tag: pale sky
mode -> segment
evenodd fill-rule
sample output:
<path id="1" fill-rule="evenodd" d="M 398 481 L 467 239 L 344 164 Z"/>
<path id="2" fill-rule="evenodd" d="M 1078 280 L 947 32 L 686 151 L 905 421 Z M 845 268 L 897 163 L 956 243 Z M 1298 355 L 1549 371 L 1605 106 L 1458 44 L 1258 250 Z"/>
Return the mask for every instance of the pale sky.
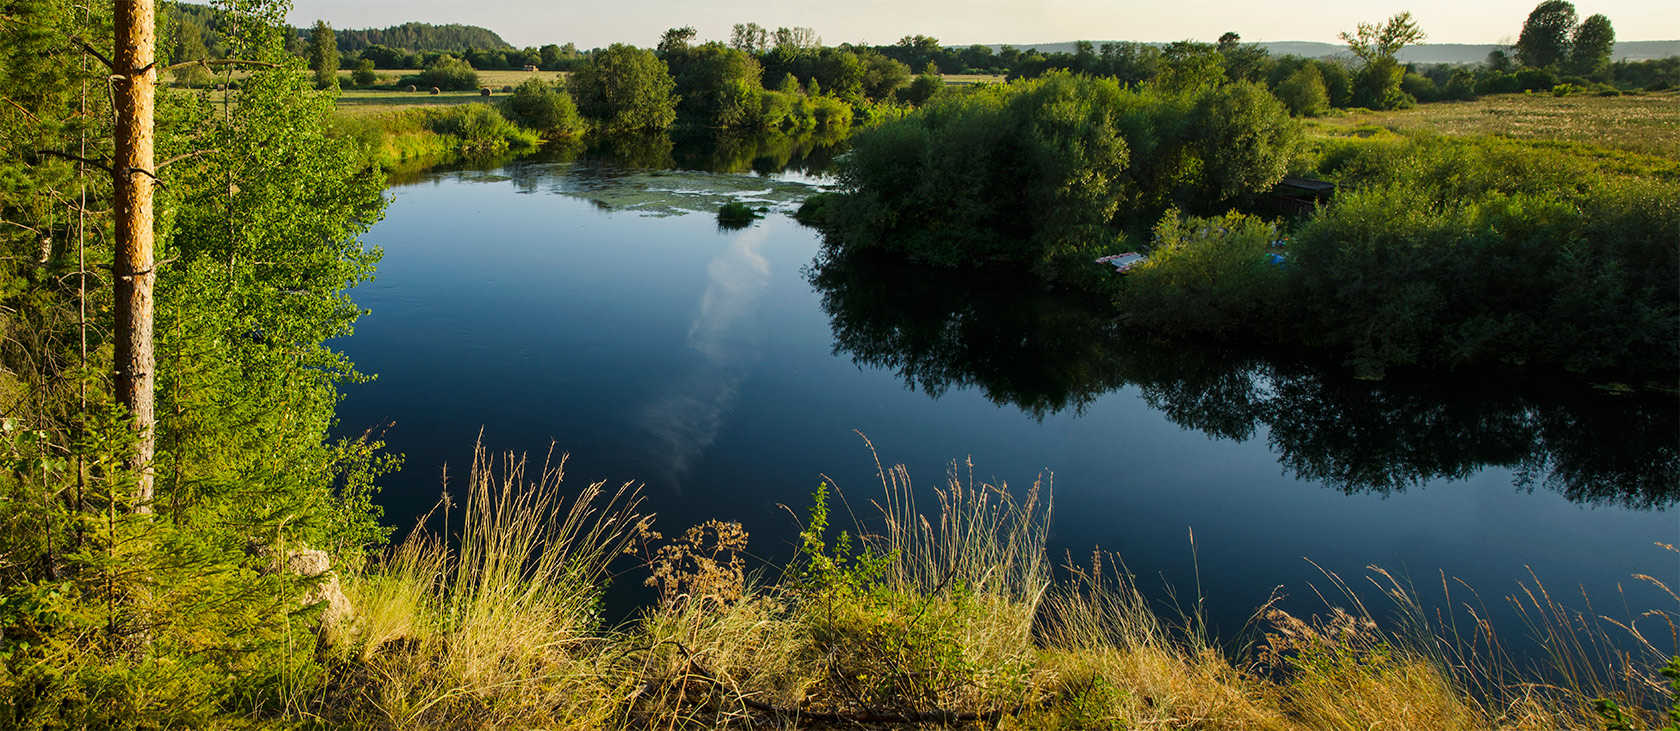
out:
<path id="1" fill-rule="evenodd" d="M 1212 41 L 1225 31 L 1237 31 L 1245 41 L 1337 41 L 1337 32 L 1353 29 L 1358 22 L 1380 22 L 1395 13 L 1410 10 L 1432 43 L 1510 43 L 1537 0 L 931 0 L 560 0 L 296 0 L 288 21 L 302 27 L 322 18 L 337 28 L 384 27 L 410 21 L 486 26 L 517 47 L 573 42 L 583 49 L 623 42 L 649 48 L 667 28 L 692 25 L 702 40 L 727 40 L 733 24 L 751 21 L 768 28 L 810 26 L 830 45 L 842 42 L 889 44 L 908 34 L 930 35 L 945 45 L 1013 43 L 1022 46 L 1079 40 Z M 1578 15 L 1607 14 L 1620 40 L 1680 40 L 1680 3 L 1675 0 L 1575 0 Z"/>

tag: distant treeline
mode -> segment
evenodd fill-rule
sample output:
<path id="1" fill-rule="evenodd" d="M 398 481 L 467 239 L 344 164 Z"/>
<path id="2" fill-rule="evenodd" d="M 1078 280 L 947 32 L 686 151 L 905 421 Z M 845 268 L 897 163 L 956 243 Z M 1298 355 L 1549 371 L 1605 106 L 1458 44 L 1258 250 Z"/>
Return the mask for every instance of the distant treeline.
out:
<path id="1" fill-rule="evenodd" d="M 494 50 L 508 50 L 514 48 L 497 34 L 482 27 L 457 24 L 439 25 L 411 22 L 383 29 L 335 30 L 338 47 L 342 53 L 353 54 L 373 46 L 379 46 L 408 51 L 446 51 L 479 48 Z"/>

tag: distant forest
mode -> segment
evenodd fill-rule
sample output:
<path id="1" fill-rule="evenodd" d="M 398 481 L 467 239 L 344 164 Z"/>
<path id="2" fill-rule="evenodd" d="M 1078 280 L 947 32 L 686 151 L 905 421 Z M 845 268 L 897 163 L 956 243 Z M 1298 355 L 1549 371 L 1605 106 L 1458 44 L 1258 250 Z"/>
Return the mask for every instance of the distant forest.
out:
<path id="1" fill-rule="evenodd" d="M 985 74 L 1029 79 L 1057 70 L 1117 77 L 1130 84 L 1150 78 L 1161 64 L 1218 49 L 1231 76 L 1264 77 L 1272 87 L 1304 60 L 1311 60 L 1326 75 L 1331 107 L 1359 103 L 1336 84 L 1352 78 L 1345 70 L 1323 65 L 1321 58 L 1344 64 L 1350 57 L 1347 45 L 1299 41 L 1243 43 L 1237 33 L 1225 33 L 1217 44 L 1186 41 L 1159 43 L 1078 41 L 1031 46 L 989 45 L 950 46 L 923 35 L 906 36 L 894 44 L 871 46 L 842 44 L 836 48 L 885 57 L 905 65 L 910 73 Z M 1589 74 L 1532 73 L 1519 81 L 1511 57 L 1515 47 L 1490 44 L 1423 44 L 1402 48 L 1395 58 L 1406 66 L 1406 91 L 1416 102 L 1467 98 L 1474 95 L 1550 89 L 1561 80 L 1589 90 L 1596 83 L 1653 90 L 1680 87 L 1680 40 L 1613 42 L 1606 67 Z M 594 52 L 567 43 L 517 49 L 488 28 L 460 24 L 440 25 L 412 22 L 383 29 L 333 30 L 343 69 L 365 58 L 380 70 L 423 68 L 446 54 L 465 60 L 476 70 L 518 69 L 529 65 L 548 71 L 569 71 Z M 177 3 L 165 6 L 164 44 L 172 61 L 222 57 L 219 10 L 203 5 Z M 766 85 L 778 82 L 782 72 L 793 71 L 784 51 L 822 45 L 812 29 L 795 29 L 811 36 L 802 43 L 774 42 L 770 30 L 749 22 L 738 26 L 728 45 L 757 55 L 765 68 L 779 71 L 765 76 Z M 303 56 L 310 28 L 290 28 L 287 49 Z M 1478 69 L 1473 77 L 1459 73 L 1466 68 Z"/>
<path id="2" fill-rule="evenodd" d="M 355 57 L 368 48 L 376 46 L 411 52 L 459 52 L 467 49 L 512 50 L 512 46 L 491 30 L 476 26 L 456 24 L 440 25 L 412 22 L 381 29 L 334 29 L 339 52 L 349 57 Z M 171 3 L 163 7 L 165 45 L 175 51 L 174 57 L 181 58 L 189 45 L 201 44 L 205 53 L 212 58 L 223 56 L 222 33 L 225 12 L 209 6 L 185 3 Z M 297 51 L 307 44 L 309 28 L 289 28 L 288 47 Z"/>
<path id="3" fill-rule="evenodd" d="M 1484 62 L 1494 50 L 1509 50 L 1510 45 L 1492 44 L 1427 43 L 1404 48 L 1395 57 L 1403 63 L 1436 64 L 1472 64 Z M 1255 44 L 1274 56 L 1292 55 L 1307 58 L 1320 58 L 1345 56 L 1349 53 L 1346 44 L 1308 41 L 1266 41 Z M 1639 61 L 1666 58 L 1680 54 L 1680 40 L 1661 41 L 1616 41 L 1611 57 L 1612 61 Z M 1018 48 L 1028 48 L 1043 54 L 1073 54 L 1078 52 L 1078 42 L 1071 42 L 1032 44 L 1012 44 Z M 1005 45 L 989 45 L 994 52 L 1002 50 Z M 1094 43 L 1097 47 L 1121 41 L 1106 42 L 1098 41 Z M 1165 47 L 1167 43 L 1156 43 L 1150 45 Z"/>
<path id="4" fill-rule="evenodd" d="M 371 46 L 377 46 L 410 51 L 452 51 L 470 48 L 487 49 L 509 49 L 514 48 L 494 32 L 481 27 L 461 24 L 435 25 L 414 22 L 382 29 L 334 30 L 340 53 L 357 53 Z M 299 37 L 307 35 L 307 29 L 300 29 Z"/>

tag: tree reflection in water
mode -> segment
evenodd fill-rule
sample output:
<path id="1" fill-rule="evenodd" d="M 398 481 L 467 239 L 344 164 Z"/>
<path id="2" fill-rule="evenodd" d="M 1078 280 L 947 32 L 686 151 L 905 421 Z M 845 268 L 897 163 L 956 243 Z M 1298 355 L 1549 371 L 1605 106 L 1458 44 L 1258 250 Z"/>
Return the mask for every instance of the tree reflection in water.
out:
<path id="1" fill-rule="evenodd" d="M 1355 380 L 1347 369 L 1301 356 L 1241 349 L 1220 343 L 1154 340 L 1117 322 L 1103 302 L 1048 286 L 1033 277 L 981 269 L 945 270 L 864 254 L 829 254 L 815 262 L 806 274 L 820 294 L 835 337 L 834 353 L 848 353 L 856 364 L 895 372 L 907 386 L 937 399 L 951 388 L 976 389 L 995 404 L 1015 406 L 1037 419 L 1068 410 L 1080 414 L 1101 395 L 1129 385 L 1172 422 L 1220 438 L 1245 442 L 1262 431 L 1282 466 L 1300 479 L 1316 481 L 1350 494 L 1401 492 L 1434 480 L 1463 480 L 1487 467 L 1510 469 L 1518 489 L 1549 488 L 1580 504 L 1661 510 L 1680 500 L 1680 414 L 1672 397 L 1599 395 L 1575 381 L 1515 383 L 1506 373 L 1392 374 L 1384 381 Z"/>

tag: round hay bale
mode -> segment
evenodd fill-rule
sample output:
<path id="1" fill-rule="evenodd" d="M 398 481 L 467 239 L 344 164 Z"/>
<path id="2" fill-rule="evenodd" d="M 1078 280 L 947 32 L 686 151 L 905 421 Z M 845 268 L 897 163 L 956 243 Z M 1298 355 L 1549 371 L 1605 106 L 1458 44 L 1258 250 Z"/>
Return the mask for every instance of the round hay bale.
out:
<path id="1" fill-rule="evenodd" d="M 411 93 L 417 90 L 415 85 L 407 85 L 404 90 Z"/>
<path id="2" fill-rule="evenodd" d="M 481 96 L 488 97 L 492 95 L 492 90 L 488 87 L 483 87 L 480 91 Z"/>
<path id="3" fill-rule="evenodd" d="M 432 95 L 440 95 L 440 89 L 435 86 L 431 88 L 429 93 Z"/>
<path id="4" fill-rule="evenodd" d="M 503 93 L 511 93 L 514 91 L 514 87 L 511 85 L 505 85 L 501 88 Z"/>

